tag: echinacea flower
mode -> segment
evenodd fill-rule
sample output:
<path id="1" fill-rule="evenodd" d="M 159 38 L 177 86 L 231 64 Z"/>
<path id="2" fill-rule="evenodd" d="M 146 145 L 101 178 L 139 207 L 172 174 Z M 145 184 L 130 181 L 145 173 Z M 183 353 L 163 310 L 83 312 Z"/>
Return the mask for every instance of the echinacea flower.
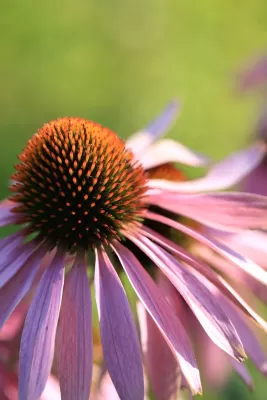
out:
<path id="1" fill-rule="evenodd" d="M 173 309 L 162 288 L 158 286 L 135 256 L 125 245 L 127 238 L 144 252 L 167 278 L 192 311 L 211 340 L 224 351 L 239 362 L 245 359 L 245 349 L 250 356 L 251 346 L 239 330 L 239 313 L 244 313 L 260 324 L 262 320 L 221 277 L 181 247 L 145 226 L 144 221 L 151 220 L 172 227 L 209 247 L 240 268 L 254 269 L 254 265 L 210 236 L 199 233 L 191 227 L 149 210 L 152 204 L 212 226 L 235 229 L 261 228 L 267 226 L 267 198 L 241 193 L 216 193 L 198 194 L 199 191 L 225 188 L 234 184 L 250 171 L 244 162 L 252 157 L 261 160 L 262 146 L 253 146 L 234 159 L 230 158 L 210 168 L 208 174 L 200 179 L 188 182 L 169 182 L 163 179 L 147 179 L 144 170 L 166 162 L 179 161 L 194 165 L 204 165 L 206 159 L 173 141 L 152 142 L 167 128 L 175 113 L 175 105 L 171 104 L 159 118 L 144 131 L 131 138 L 126 145 L 111 131 L 93 122 L 78 118 L 62 118 L 44 125 L 31 139 L 20 156 L 11 188 L 12 196 L 0 204 L 0 225 L 16 224 L 22 227 L 17 232 L 1 240 L 0 285 L 0 325 L 1 327 L 32 285 L 43 257 L 52 252 L 53 256 L 44 269 L 27 315 L 21 341 L 19 375 L 19 400 L 35 400 L 40 398 L 50 372 L 55 352 L 62 399 L 88 400 L 92 373 L 92 332 L 91 299 L 89 281 L 94 275 L 95 291 L 105 365 L 121 400 L 143 400 L 144 388 L 141 351 L 135 326 L 126 294 L 113 265 L 113 256 L 117 257 L 147 314 L 170 349 L 186 384 L 194 394 L 202 392 L 198 368 L 183 321 Z"/>

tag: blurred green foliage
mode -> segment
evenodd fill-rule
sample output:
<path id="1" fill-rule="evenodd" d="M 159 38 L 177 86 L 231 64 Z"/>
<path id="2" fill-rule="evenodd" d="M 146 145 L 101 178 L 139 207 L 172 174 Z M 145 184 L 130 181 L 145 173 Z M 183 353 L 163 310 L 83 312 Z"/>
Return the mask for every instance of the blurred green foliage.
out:
<path id="1" fill-rule="evenodd" d="M 2 0 L 0 18 L 0 47 L 1 51 L 0 74 L 0 197 L 6 196 L 9 177 L 17 156 L 33 133 L 45 122 L 61 116 L 78 116 L 95 120 L 111 128 L 124 137 L 148 123 L 172 97 L 181 98 L 183 105 L 182 115 L 170 135 L 190 146 L 218 158 L 243 145 L 252 131 L 257 109 L 257 100 L 250 98 L 241 98 L 235 91 L 235 74 L 249 58 L 261 52 L 266 44 L 267 0 L 217 0 L 197 0 L 115 0 L 111 1 L 97 0 L 65 0 L 38 2 L 32 0 L 16 1 Z M 256 391 L 251 395 L 243 384 L 235 377 L 220 394 L 205 394 L 204 399 L 266 399 L 267 383 L 252 369 L 255 380 Z"/>

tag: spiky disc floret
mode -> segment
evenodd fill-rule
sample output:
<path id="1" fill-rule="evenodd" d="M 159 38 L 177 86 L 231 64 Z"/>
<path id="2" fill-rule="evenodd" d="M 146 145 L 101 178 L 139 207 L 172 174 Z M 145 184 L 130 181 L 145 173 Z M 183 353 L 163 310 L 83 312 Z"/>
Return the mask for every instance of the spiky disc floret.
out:
<path id="1" fill-rule="evenodd" d="M 23 152 L 19 157 L 20 163 L 15 167 L 17 171 L 12 177 L 15 183 L 10 189 L 15 193 L 10 199 L 21 204 L 14 210 L 22 215 L 21 223 L 28 223 L 30 230 L 38 233 L 40 239 L 47 241 L 52 246 L 60 246 L 66 250 L 73 252 L 90 247 L 108 243 L 114 238 L 119 237 L 122 227 L 136 221 L 142 212 L 142 197 L 146 189 L 143 167 L 133 163 L 133 155 L 115 133 L 93 122 L 77 118 L 62 118 L 44 125 L 31 139 Z"/>

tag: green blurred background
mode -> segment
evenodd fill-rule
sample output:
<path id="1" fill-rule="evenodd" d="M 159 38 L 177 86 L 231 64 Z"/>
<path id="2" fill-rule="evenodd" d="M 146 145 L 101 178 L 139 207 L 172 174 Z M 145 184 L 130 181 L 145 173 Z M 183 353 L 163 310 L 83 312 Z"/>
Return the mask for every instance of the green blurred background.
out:
<path id="1" fill-rule="evenodd" d="M 79 116 L 97 121 L 113 129 L 125 138 L 132 132 L 147 124 L 172 97 L 179 97 L 183 104 L 182 115 L 169 135 L 196 149 L 208 153 L 211 157 L 219 158 L 245 144 L 252 132 L 258 109 L 258 100 L 254 97 L 241 97 L 234 89 L 236 72 L 252 57 L 261 53 L 266 48 L 267 34 L 267 0 L 217 0 L 126 0 L 90 0 L 65 0 L 38 2 L 32 0 L 14 1 L 1 0 L 0 6 L 0 139 L 0 197 L 6 197 L 9 177 L 16 162 L 16 158 L 34 132 L 44 123 L 61 116 Z M 255 382 L 256 391 L 251 395 L 237 376 L 219 393 L 205 393 L 204 399 L 266 399 L 267 384 L 257 371 L 251 369 Z"/>

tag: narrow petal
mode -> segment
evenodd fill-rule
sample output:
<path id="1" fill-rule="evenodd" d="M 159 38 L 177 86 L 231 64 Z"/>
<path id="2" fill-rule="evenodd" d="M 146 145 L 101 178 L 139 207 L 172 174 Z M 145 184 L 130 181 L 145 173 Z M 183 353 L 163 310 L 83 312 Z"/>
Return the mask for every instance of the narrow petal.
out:
<path id="1" fill-rule="evenodd" d="M 223 193 L 196 194 L 189 195 L 174 193 L 164 193 L 148 192 L 145 199 L 148 204 L 154 204 L 177 214 L 186 216 L 210 227 L 221 230 L 234 231 L 239 231 L 245 229 L 263 229 L 267 228 L 267 197 L 239 192 Z"/>
<path id="2" fill-rule="evenodd" d="M 19 373 L 19 400 L 35 400 L 39 399 L 43 391 L 51 369 L 54 351 L 55 338 L 61 302 L 64 278 L 64 268 L 62 255 L 57 253 L 50 266 L 46 269 L 40 282 L 26 318 L 21 341 Z"/>
<path id="3" fill-rule="evenodd" d="M 113 248 L 121 262 L 124 269 L 129 279 L 139 298 L 157 325 L 176 357 L 178 362 L 191 390 L 193 394 L 201 393 L 201 386 L 199 373 L 195 359 L 185 329 L 179 320 L 174 314 L 170 305 L 164 296 L 162 296 L 161 292 L 133 254 L 126 248 L 116 241 Z"/>
<path id="4" fill-rule="evenodd" d="M 34 250 L 36 246 L 36 244 L 31 243 L 27 243 L 22 245 L 15 249 L 10 253 L 6 262 L 0 265 L 0 289 L 20 270 Z"/>
<path id="5" fill-rule="evenodd" d="M 223 190 L 231 187 L 235 185 L 239 182 L 257 166 L 262 160 L 266 152 L 266 146 L 262 143 L 257 143 L 247 149 L 234 153 L 227 158 L 210 168 L 207 175 L 202 178 L 190 181 L 182 182 L 172 182 L 165 180 L 158 180 L 154 179 L 149 181 L 148 185 L 152 188 L 158 188 L 164 190 L 192 193 L 206 191 Z"/>
<path id="6" fill-rule="evenodd" d="M 197 240 L 204 245 L 210 248 L 238 267 L 240 268 L 260 282 L 267 285 L 267 272 L 263 268 L 256 264 L 251 260 L 241 255 L 217 240 L 211 237 L 211 235 L 199 233 L 184 225 L 163 216 L 153 213 L 148 212 L 145 216 L 152 219 L 166 224 L 172 227 L 181 231 Z"/>
<path id="7" fill-rule="evenodd" d="M 265 370 L 266 360 L 263 348 L 260 346 L 259 342 L 252 331 L 244 320 L 241 314 L 229 300 L 210 282 L 197 271 L 193 271 L 194 275 L 198 277 L 201 281 L 205 283 L 213 295 L 216 300 L 220 305 L 226 313 L 235 327 L 241 340 L 243 345 L 246 352 L 250 358 L 254 363 L 259 370 L 265 374 L 266 372 Z"/>
<path id="8" fill-rule="evenodd" d="M 12 202 L 8 200 L 4 200 L 0 202 L 0 227 L 2 227 L 11 224 L 15 224 L 17 221 L 19 216 L 18 215 L 18 214 L 12 212 L 12 207 L 13 209 L 16 205 Z"/>
<path id="9" fill-rule="evenodd" d="M 10 262 L 10 256 L 12 252 L 12 251 L 17 250 L 18 247 L 22 244 L 23 240 L 24 237 L 22 232 L 20 231 L 19 231 L 0 240 L 0 250 L 1 254 L 0 267 L 0 271 L 4 265 L 5 266 L 7 262 Z"/>
<path id="10" fill-rule="evenodd" d="M 20 270 L 10 279 L 8 283 L 0 289 L 0 330 L 7 319 L 12 312 L 31 287 L 45 252 L 41 247 L 28 258 Z"/>
<path id="11" fill-rule="evenodd" d="M 172 101 L 152 123 L 142 130 L 136 133 L 129 138 L 126 143 L 126 146 L 132 150 L 138 156 L 146 150 L 152 143 L 169 130 L 176 119 L 180 108 L 180 104 L 176 101 Z"/>
<path id="12" fill-rule="evenodd" d="M 148 375 L 149 376 L 153 392 L 157 399 L 165 400 L 169 400 L 176 397 L 178 389 L 178 379 L 179 369 L 177 360 L 157 326 L 141 302 L 137 302 L 137 311 L 139 322 L 142 346 L 145 359 L 145 363 Z"/>
<path id="13" fill-rule="evenodd" d="M 240 363 L 235 360 L 232 360 L 232 364 L 234 369 L 237 373 L 242 379 L 249 388 L 251 390 L 253 390 L 253 382 L 250 374 L 244 363 Z"/>
<path id="14" fill-rule="evenodd" d="M 120 398 L 117 393 L 112 381 L 108 372 L 106 372 L 102 378 L 101 381 L 99 389 L 99 392 L 94 400 L 120 400 Z"/>
<path id="15" fill-rule="evenodd" d="M 242 344 L 236 331 L 233 325 L 229 319 L 206 286 L 201 283 L 190 271 L 164 250 L 152 242 L 147 238 L 139 236 L 139 238 L 133 237 L 129 237 L 162 271 L 170 280 L 187 303 L 199 321 L 206 332 L 214 343 L 231 356 L 242 361 L 245 357 L 245 353 Z"/>
<path id="16" fill-rule="evenodd" d="M 224 278 L 211 269 L 209 265 L 211 264 L 223 272 L 223 274 L 228 274 L 230 269 L 231 278 L 233 275 L 233 268 L 236 268 L 231 264 L 227 263 L 224 259 L 220 258 L 221 262 L 219 263 L 215 257 L 219 258 L 214 252 L 210 252 L 206 247 L 206 249 L 202 246 L 198 247 L 194 246 L 194 251 L 198 251 L 201 258 L 197 258 L 186 250 L 154 231 L 146 227 L 142 227 L 141 233 L 175 254 L 179 259 L 192 267 L 204 276 L 211 282 L 230 300 L 243 312 L 255 322 L 263 329 L 267 332 L 267 322 L 262 319 L 242 298 L 227 282 Z M 229 268 L 222 268 L 222 262 L 229 264 Z M 262 289 L 267 287 L 258 282 Z M 204 263 L 202 259 L 208 260 L 208 264 Z M 260 287 L 256 286 L 258 292 Z M 235 279 L 237 274 L 234 274 Z M 267 296 L 266 292 L 264 296 Z M 255 280 L 254 285 L 255 287 Z"/>
<path id="17" fill-rule="evenodd" d="M 172 162 L 177 162 L 188 165 L 197 167 L 200 166 L 204 166 L 210 161 L 205 157 L 195 152 L 183 145 L 178 142 L 171 139 L 165 139 L 154 144 L 149 147 L 145 153 L 140 159 L 140 161 L 145 169 L 152 168 L 165 163 Z"/>
<path id="18" fill-rule="evenodd" d="M 77 399 L 81 400 L 88 400 L 89 396 L 92 377 L 93 357 L 92 318 L 92 309 L 90 289 L 86 269 L 86 265 L 84 260 L 76 260 L 69 273 L 65 281 L 61 308 L 56 340 L 56 355 L 62 399 L 67 400 Z"/>
<path id="19" fill-rule="evenodd" d="M 130 308 L 124 289 L 107 255 L 104 251 L 96 251 L 95 287 L 97 307 L 99 316 L 101 337 L 105 362 L 114 385 L 121 399 L 134 400 L 143 400 L 144 396 L 144 387 L 142 363 L 141 352 L 137 334 Z"/>
<path id="20" fill-rule="evenodd" d="M 267 82 L 267 56 L 263 55 L 252 63 L 243 71 L 241 73 L 238 78 L 238 88 L 243 91 L 254 89 L 258 87 L 258 86 L 265 85 Z"/>

